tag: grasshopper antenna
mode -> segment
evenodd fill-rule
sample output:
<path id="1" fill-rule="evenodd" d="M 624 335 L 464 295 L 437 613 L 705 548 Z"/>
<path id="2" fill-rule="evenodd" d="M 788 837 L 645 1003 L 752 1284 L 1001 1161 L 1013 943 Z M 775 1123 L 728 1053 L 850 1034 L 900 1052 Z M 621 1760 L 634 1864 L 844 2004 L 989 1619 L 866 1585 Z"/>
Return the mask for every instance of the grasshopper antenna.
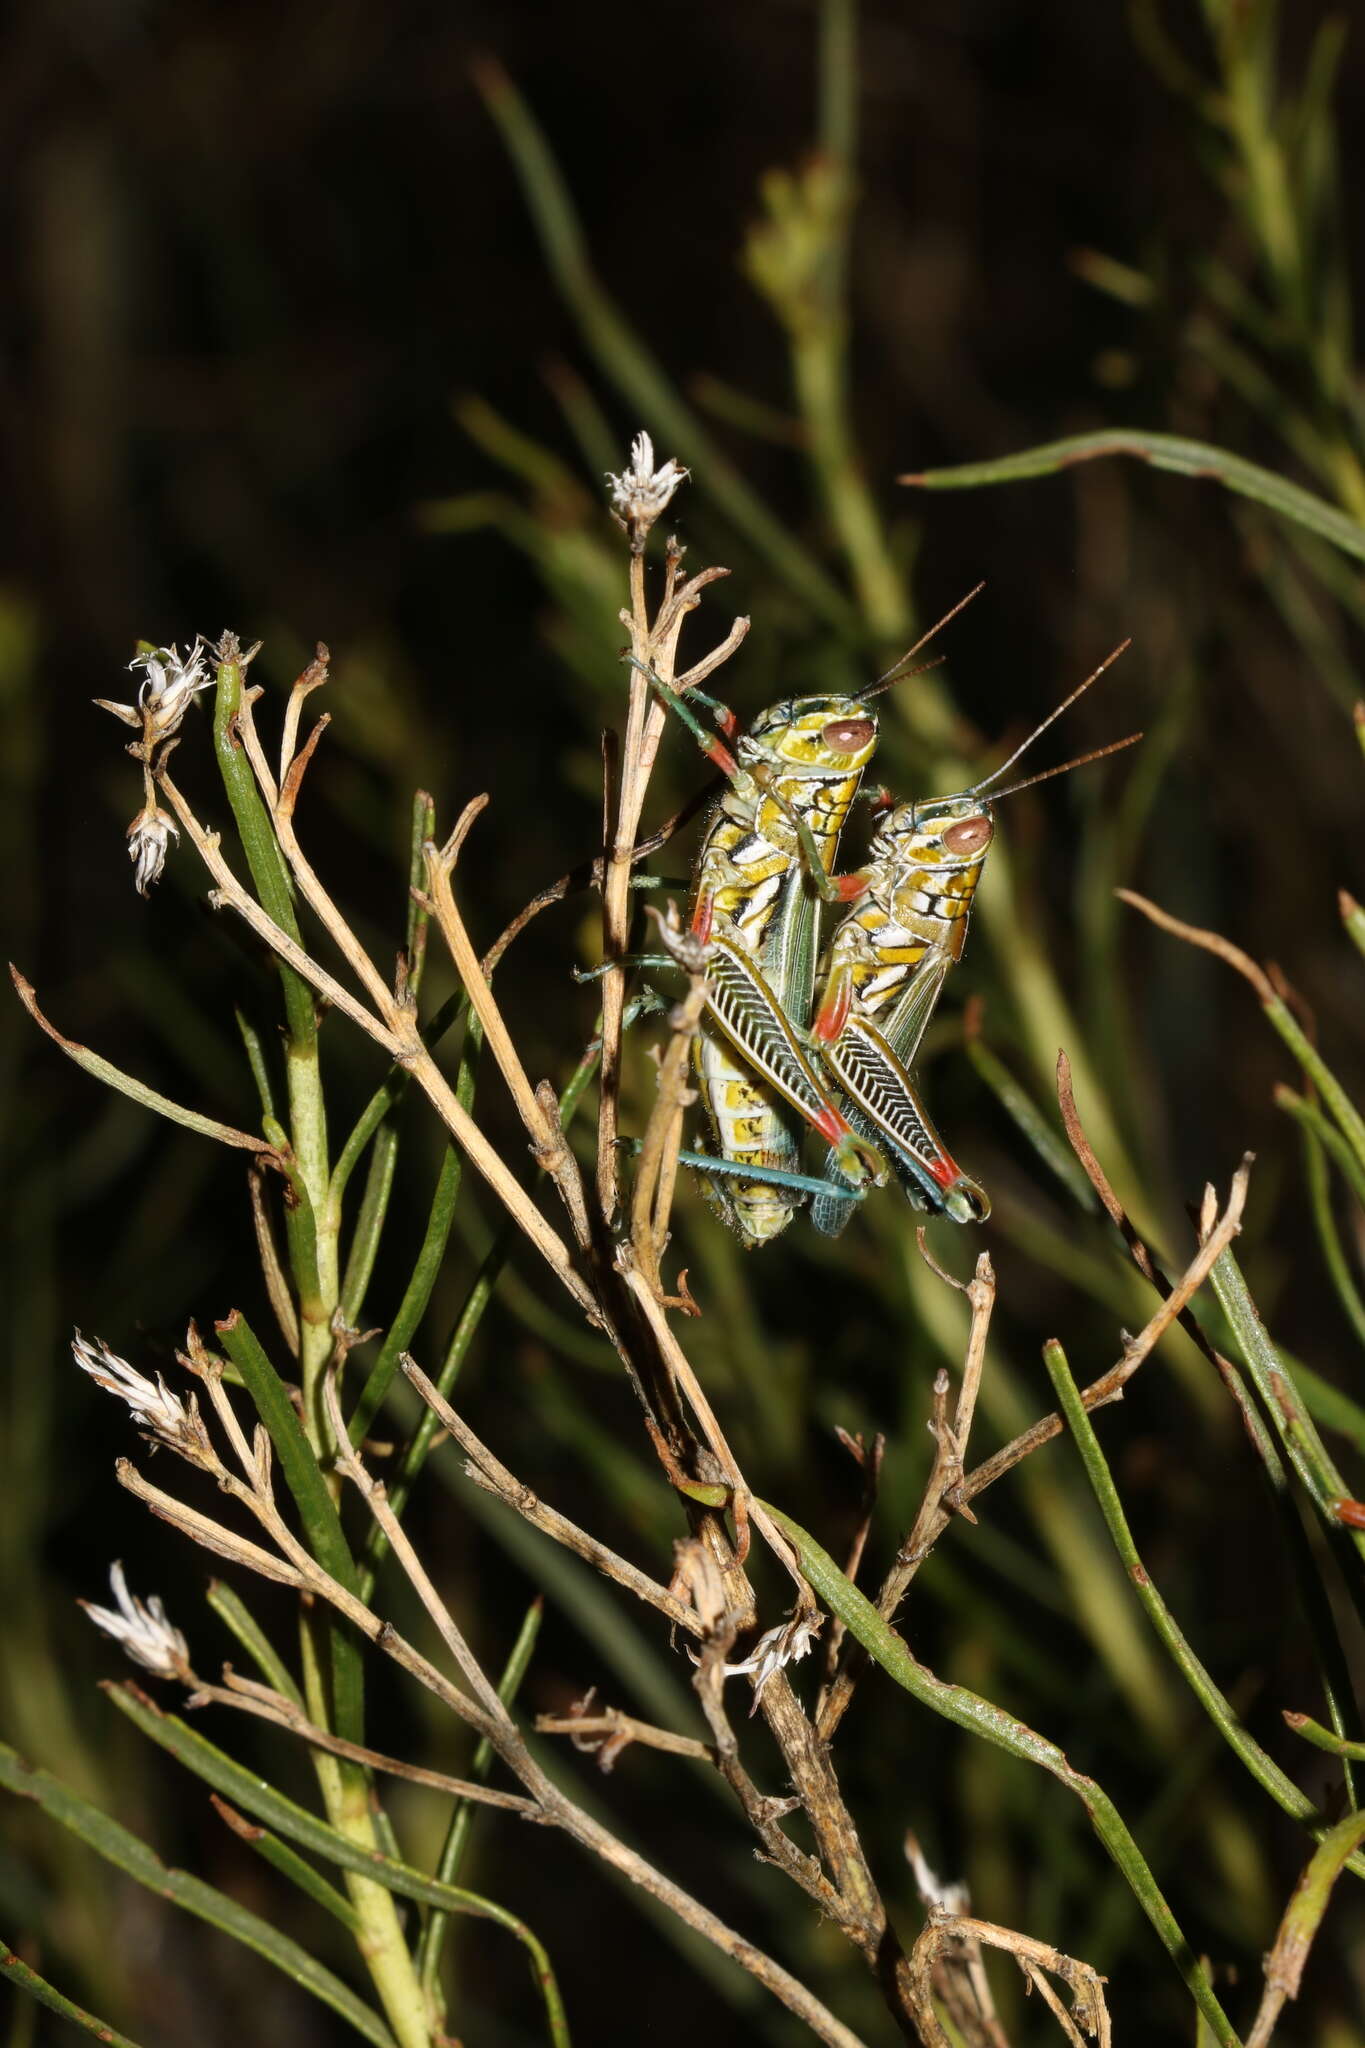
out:
<path id="1" fill-rule="evenodd" d="M 921 636 L 919 640 L 871 687 L 860 694 L 864 697 L 876 696 L 898 682 L 937 666 L 945 657 L 938 657 L 933 661 L 912 669 L 906 667 L 917 653 L 926 645 L 982 591 L 986 585 L 982 580 Z"/>
<path id="2" fill-rule="evenodd" d="M 1144 737 L 1144 733 L 1140 731 L 1041 772 L 996 793 L 991 799 L 992 804 L 997 803 L 1006 797 L 1046 780 L 1107 757 L 1134 745 Z"/>
<path id="3" fill-rule="evenodd" d="M 970 794 L 981 794 L 1007 772 L 1036 741 L 1042 733 L 1082 696 L 1131 644 L 1130 637 L 1118 645 L 1090 675 L 1045 717 L 998 768 L 971 789 Z M 1078 758 L 1066 767 L 1081 765 L 1083 760 L 1100 758 L 1102 753 L 1116 751 L 1108 747 L 1096 754 Z M 1064 772 L 1061 768 L 1047 772 L 1051 774 Z M 1045 778 L 1041 775 L 1030 779 L 1037 782 Z M 1132 740 L 1125 740 L 1118 745 L 1130 745 Z M 1020 783 L 1015 789 L 1029 785 Z"/>

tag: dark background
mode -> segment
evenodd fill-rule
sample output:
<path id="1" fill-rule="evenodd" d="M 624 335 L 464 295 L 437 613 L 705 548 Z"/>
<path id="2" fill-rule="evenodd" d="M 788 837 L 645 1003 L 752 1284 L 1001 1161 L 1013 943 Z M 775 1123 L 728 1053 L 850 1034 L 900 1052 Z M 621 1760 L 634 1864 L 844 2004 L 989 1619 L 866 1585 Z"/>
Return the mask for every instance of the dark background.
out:
<path id="1" fill-rule="evenodd" d="M 496 54 L 541 120 L 583 218 L 595 271 L 681 390 L 703 405 L 711 378 L 789 412 L 785 345 L 736 260 L 764 172 L 802 160 L 816 123 L 816 15 L 797 0 L 726 10 L 26 5 L 0 44 L 7 266 L 8 550 L 0 607 L 3 833 L 10 947 L 58 1024 L 172 1093 L 240 1122 L 254 1113 L 230 1014 L 234 940 L 216 927 L 185 851 L 147 905 L 132 895 L 122 840 L 137 780 L 94 696 L 131 697 L 133 644 L 234 630 L 266 642 L 256 674 L 276 693 L 324 636 L 337 656 L 332 729 L 309 790 L 312 855 L 383 958 L 400 928 L 410 790 L 430 787 L 443 823 L 478 789 L 495 797 L 466 858 L 476 936 L 488 941 L 532 891 L 594 846 L 597 730 L 621 701 L 611 636 L 595 680 L 563 658 L 565 604 L 513 514 L 610 546 L 595 477 L 555 394 L 568 370 L 596 392 L 621 467 L 641 413 L 601 376 L 547 273 L 508 157 L 469 77 L 471 57 Z M 1201 482 L 1101 464 L 1019 488 L 924 498 L 896 489 L 897 472 L 981 458 L 1112 421 L 1200 435 L 1302 476 L 1207 342 L 1200 264 L 1212 251 L 1254 287 L 1257 273 L 1198 126 L 1143 60 L 1119 8 L 873 5 L 862 16 L 860 194 L 852 261 L 851 408 L 875 499 L 900 531 L 918 618 L 932 620 L 983 575 L 989 590 L 951 631 L 952 695 L 987 763 L 1127 633 L 1136 643 L 1048 759 L 1147 724 L 1163 735 L 1153 789 L 1114 874 L 1288 971 L 1346 1080 L 1358 1080 L 1362 964 L 1339 937 L 1334 888 L 1360 889 L 1360 762 L 1347 722 L 1359 628 L 1301 573 L 1269 517 Z M 64 1359 L 73 1320 L 142 1360 L 164 1360 L 189 1314 L 210 1322 L 251 1289 L 249 1224 L 235 1168 L 68 1068 L 15 1011 L 3 1025 L 12 1167 L 5 1575 L 14 1617 L 4 1734 L 94 1792 L 162 1849 L 275 1914 L 303 1910 L 139 1749 L 90 1687 L 114 1662 L 70 1604 L 99 1594 L 114 1554 L 193 1631 L 203 1571 L 128 1511 L 108 1468 L 129 1432 Z M 1123 763 L 1025 800 L 1009 817 L 1031 928 L 1081 1015 L 1137 1061 L 1109 1066 L 1118 1116 L 1174 1243 L 1185 1202 L 1256 1149 L 1252 1280 L 1284 1343 L 1348 1389 L 1357 1368 L 1305 1221 L 1297 1138 L 1269 1094 L 1292 1071 L 1242 983 L 1099 908 L 1092 857 L 1126 782 Z M 750 1344 L 735 1417 L 830 1532 L 853 1513 L 829 1425 L 921 1430 L 925 1340 L 886 1318 L 861 1245 L 838 1272 L 793 1236 L 714 1305 L 707 1345 Z M 149 2042 L 341 2038 L 340 2025 L 198 1927 L 98 1880 L 26 1819 L 0 1869 L 9 1922 L 41 1927 L 42 1966 Z M 1136 1519 L 1274 1744 L 1278 1706 L 1309 1703 L 1307 1650 L 1271 1620 L 1288 1597 L 1235 1436 L 1162 1382 L 1127 1404 Z M 582 2040 L 741 2040 L 757 2026 L 562 1846 L 486 1834 L 477 1880 L 533 1922 L 561 1966 Z M 995 1779 L 937 1731 L 920 1730 L 929 1791 L 898 1713 L 848 1722 L 853 1790 L 882 1811 L 881 1864 L 913 1824 L 949 1873 L 972 1862 L 978 1909 L 1087 1952 L 1061 1905 L 1028 1890 L 1030 1830 L 1055 1825 L 1060 1801 L 1024 1794 L 1004 1824 Z M 926 1613 L 927 1649 L 972 1671 L 974 1613 L 1011 1607 L 1037 1661 L 1009 1703 L 1073 1733 L 1135 1821 L 1171 1794 L 1175 1738 L 1134 1748 L 1091 1641 L 1041 1585 L 1051 1565 L 1018 1501 L 999 1510 L 1028 1592 L 979 1557 Z M 493 1312 L 477 1369 L 486 1434 L 567 1506 L 597 1497 L 594 1427 L 635 1452 L 630 1402 L 600 1366 L 562 1367 L 527 1271 L 531 1307 Z M 756 625 L 724 687 L 748 714 L 787 687 L 834 686 L 895 652 L 872 643 L 835 652 L 698 488 L 676 505 L 692 555 L 734 566 L 695 643 L 742 610 Z M 1213 1900 L 1240 1851 L 1170 1848 L 1193 1936 L 1254 1975 L 1302 1840 L 1223 1766 L 1246 1827 L 1246 1898 Z M 597 1786 L 670 1869 L 773 1936 L 745 1853 L 654 1767 Z M 533 1073 L 568 1074 L 593 1018 L 566 969 L 589 945 L 583 904 L 552 913 L 508 963 L 505 997 Z M 1010 1226 L 992 1240 L 1032 1415 L 1048 1402 L 1037 1346 L 1058 1324 L 1098 1369 L 1114 1354 L 1114 1310 L 1083 1305 Z M 518 1565 L 441 1497 L 421 1511 L 453 1583 L 484 1603 L 489 1660 L 505 1649 L 527 1590 Z M 941 1114 L 1012 1214 L 1038 1167 L 958 1056 L 942 1060 Z M 469 2043 L 536 2038 L 520 1962 L 479 1931 L 460 1950 Z M 710 422 L 734 464 L 810 547 L 835 561 L 798 449 Z M 1175 2038 L 1166 1965 L 1139 1928 L 1109 1929 L 1127 2038 Z M 1341 282 L 1356 281 L 1365 63 L 1354 39 L 1334 94 L 1348 207 Z M 600 1651 L 552 1611 L 528 1701 L 560 1706 L 600 1677 Z M 434 1140 L 418 1130 L 376 1283 L 381 1315 L 400 1286 Z M 511 476 L 475 399 L 566 466 L 578 495 Z M 444 1734 L 379 1685 L 383 1738 L 442 1756 Z M 1148 280 L 1148 303 L 1125 306 L 1081 274 L 1097 249 Z M 191 716 L 177 772 L 218 816 L 204 720 Z M 885 771 L 907 790 L 933 774 L 908 721 L 889 739 Z M 682 738 L 669 741 L 650 816 L 700 778 Z M 1352 2011 L 1349 1942 L 1321 1964 L 1322 2015 Z M 338 1044 L 338 1129 L 376 1076 Z M 632 1509 L 622 1481 L 614 1541 L 670 1527 L 666 1504 Z M 1297 78 L 1318 9 L 1288 23 L 1282 63 Z M 831 1950 L 799 1909 L 786 1954 Z M 944 1008 L 994 987 L 989 953 Z M 1208 61 L 1196 28 L 1176 22 L 1191 63 Z M 517 1143 L 490 1079 L 488 1121 Z M 468 1247 L 439 1300 L 456 1305 Z"/>

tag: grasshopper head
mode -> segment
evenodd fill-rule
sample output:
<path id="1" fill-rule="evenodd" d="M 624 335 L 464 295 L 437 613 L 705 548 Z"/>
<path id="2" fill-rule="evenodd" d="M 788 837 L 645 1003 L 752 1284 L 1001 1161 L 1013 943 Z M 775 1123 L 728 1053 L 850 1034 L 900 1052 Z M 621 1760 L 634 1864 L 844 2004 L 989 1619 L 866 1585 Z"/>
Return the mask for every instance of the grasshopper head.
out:
<path id="1" fill-rule="evenodd" d="M 970 792 L 951 797 L 901 805 L 893 812 L 879 832 L 873 848 L 913 867 L 927 867 L 944 874 L 979 867 L 991 844 L 994 832 L 992 806 L 983 798 Z"/>
<path id="2" fill-rule="evenodd" d="M 840 695 L 819 695 L 783 701 L 761 714 L 740 744 L 739 753 L 746 766 L 761 762 L 781 771 L 842 776 L 860 773 L 870 760 L 877 742 L 878 722 L 876 710 L 858 699 Z"/>

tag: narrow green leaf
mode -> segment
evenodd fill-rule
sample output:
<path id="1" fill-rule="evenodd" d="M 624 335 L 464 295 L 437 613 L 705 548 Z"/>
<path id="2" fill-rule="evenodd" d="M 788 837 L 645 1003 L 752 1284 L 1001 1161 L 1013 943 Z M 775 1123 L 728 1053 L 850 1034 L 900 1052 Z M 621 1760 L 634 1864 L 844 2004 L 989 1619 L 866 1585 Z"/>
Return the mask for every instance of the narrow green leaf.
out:
<path id="1" fill-rule="evenodd" d="M 1262 1322 L 1230 1247 L 1214 1264 L 1210 1276 L 1217 1297 L 1229 1321 L 1243 1361 L 1289 1461 L 1319 1513 L 1358 1613 L 1365 1620 L 1365 1533 L 1345 1530 L 1333 1512 L 1332 1501 L 1353 1494 L 1319 1437 L 1286 1359 L 1279 1353 Z"/>
<path id="2" fill-rule="evenodd" d="M 1117 429 L 1064 438 L 998 460 L 901 475 L 899 482 L 928 489 L 969 489 L 1056 473 L 1076 463 L 1110 455 L 1129 455 L 1176 474 L 1214 480 L 1231 491 L 1261 503 L 1328 540 L 1347 553 L 1365 559 L 1365 526 L 1335 508 L 1327 501 L 1280 476 L 1216 446 L 1164 433 Z"/>
<path id="3" fill-rule="evenodd" d="M 285 1877 L 293 1885 L 343 1924 L 354 1937 L 363 1935 L 363 1922 L 351 1902 L 324 1878 L 298 1852 L 267 1828 L 250 1821 L 217 1794 L 210 1794 L 210 1802 L 232 1832 Z"/>
<path id="4" fill-rule="evenodd" d="M 268 1923 L 200 1879 L 165 1866 L 146 1843 L 47 1772 L 30 1767 L 9 1745 L 0 1744 L 0 1785 L 22 1797 L 33 1799 L 56 1821 L 142 1885 L 255 1950 L 310 1993 L 328 2005 L 377 2048 L 394 2048 L 393 2037 L 380 2018 L 337 1978 L 299 1946 Z"/>
<path id="5" fill-rule="evenodd" d="M 59 1991 L 0 1940 L 0 1976 L 42 2004 L 97 2037 L 111 2048 L 138 2048 L 138 2044 L 106 2022 L 76 2004 Z"/>
<path id="6" fill-rule="evenodd" d="M 275 1117 L 276 1111 L 272 1083 L 264 1044 L 255 1024 L 239 1005 L 233 1012 L 246 1051 L 248 1062 L 257 1091 L 263 1115 Z"/>
<path id="7" fill-rule="evenodd" d="M 528 1608 L 498 1684 L 498 1696 L 510 1709 L 533 1655 L 543 1613 L 543 1598 L 537 1594 Z M 459 1873 L 477 1810 L 468 1798 L 456 1800 L 435 1873 L 440 1882 L 454 1883 Z M 450 1916 L 433 1910 L 421 1935 L 415 1957 L 419 1978 L 429 1999 L 439 1995 L 440 1962 Z M 475 1782 L 485 1783 L 494 1760 L 493 1746 L 486 1736 L 476 1746 L 469 1773 Z"/>
<path id="8" fill-rule="evenodd" d="M 454 1147 L 445 1149 L 421 1244 L 406 1290 L 364 1385 L 348 1426 L 352 1443 L 362 1443 L 394 1378 L 399 1358 L 410 1345 L 428 1305 L 449 1240 L 462 1178 L 462 1158 Z M 483 1041 L 482 1025 L 471 1013 L 458 1069 L 455 1094 L 463 1109 L 471 1111 L 474 1099 L 478 1060 Z M 401 1496 L 405 1500 L 411 1484 L 410 1476 Z M 379 1532 L 376 1524 L 370 1543 Z M 401 1515 L 401 1503 L 394 1510 Z"/>
<path id="9" fill-rule="evenodd" d="M 269 1152 L 271 1146 L 263 1136 L 247 1133 L 174 1102 L 80 1043 L 64 1037 L 39 1009 L 34 988 L 12 962 L 9 969 L 17 994 L 34 1021 L 73 1062 L 103 1084 L 173 1122 L 223 1144 L 260 1154 Z"/>
<path id="10" fill-rule="evenodd" d="M 905 1642 L 813 1537 L 779 1508 L 759 1502 L 795 1544 L 801 1569 L 816 1593 L 889 1675 L 929 1709 L 1020 1759 L 1048 1771 L 1079 1798 L 1099 1838 L 1139 1902 L 1223 2048 L 1240 2048 L 1239 2040 L 1214 1993 L 1205 1970 L 1185 1938 L 1138 1847 L 1111 1801 L 1094 1780 L 1075 1770 L 1058 1746 L 970 1690 L 941 1680 L 914 1658 Z"/>
<path id="11" fill-rule="evenodd" d="M 247 1652 L 268 1684 L 296 1705 L 303 1707 L 303 1695 L 294 1677 L 236 1591 L 224 1582 L 213 1579 L 207 1590 L 208 1604 Z"/>
<path id="12" fill-rule="evenodd" d="M 1287 1726 L 1314 1746 L 1330 1754 L 1356 1761 L 1365 1761 L 1365 1742 L 1350 1740 L 1303 1714 L 1287 1711 L 1282 1715 Z"/>
<path id="13" fill-rule="evenodd" d="M 1081 1206 L 1093 1214 L 1098 1209 L 1095 1194 L 1077 1159 L 1010 1070 L 975 1031 L 966 1036 L 966 1050 L 971 1063 L 1042 1160 Z"/>
<path id="14" fill-rule="evenodd" d="M 1258 1784 L 1287 1814 L 1309 1827 L 1320 1841 L 1329 1832 L 1316 1807 L 1253 1738 L 1194 1650 L 1143 1565 L 1092 1420 L 1081 1399 L 1062 1346 L 1054 1340 L 1043 1346 L 1044 1360 L 1112 1540 L 1139 1601 L 1163 1644 L 1213 1725 Z M 1365 1861 L 1361 1861 L 1358 1874 L 1365 1876 Z"/>
<path id="15" fill-rule="evenodd" d="M 215 754 L 257 895 L 272 920 L 298 943 L 302 944 L 290 878 L 267 810 L 246 755 L 237 738 L 236 723 L 242 707 L 246 671 L 233 642 L 223 642 L 228 658 L 218 662 L 213 724 Z M 297 1048 L 313 1048 L 318 1034 L 314 991 L 289 965 L 278 963 L 290 1036 Z"/>
<path id="16" fill-rule="evenodd" d="M 437 1881 L 375 1850 L 363 1848 L 286 1797 L 197 1733 L 178 1717 L 163 1713 L 131 1683 L 103 1687 L 110 1698 L 146 1735 L 234 1803 L 255 1814 L 280 1834 L 343 1868 L 357 1872 L 393 1892 L 446 1912 L 460 1912 L 491 1920 L 515 1935 L 527 1948 L 535 1979 L 545 2003 L 551 2039 L 557 2044 L 568 2042 L 567 2026 L 554 1973 L 546 1951 L 526 1924 L 504 1907 L 477 1894 Z"/>
<path id="17" fill-rule="evenodd" d="M 215 1327 L 229 1356 L 236 1365 L 266 1427 L 299 1514 L 308 1547 L 319 1563 L 348 1590 L 357 1590 L 356 1568 L 332 1496 L 287 1390 L 244 1317 L 236 1310 Z M 328 1621 L 331 1646 L 335 1732 L 354 1742 L 363 1742 L 363 1666 L 358 1645 L 350 1628 L 341 1621 Z"/>

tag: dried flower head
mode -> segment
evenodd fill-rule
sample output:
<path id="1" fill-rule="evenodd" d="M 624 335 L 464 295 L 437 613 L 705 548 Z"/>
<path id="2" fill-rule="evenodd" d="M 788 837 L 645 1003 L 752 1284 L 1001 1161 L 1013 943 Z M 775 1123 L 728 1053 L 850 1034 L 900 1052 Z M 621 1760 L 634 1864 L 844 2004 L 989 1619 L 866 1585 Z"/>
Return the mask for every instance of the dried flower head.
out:
<path id="1" fill-rule="evenodd" d="M 607 472 L 613 509 L 621 520 L 642 537 L 665 510 L 679 485 L 690 472 L 671 458 L 656 470 L 652 440 L 647 432 L 641 431 L 632 443 L 631 466 L 620 475 Z"/>
<path id="2" fill-rule="evenodd" d="M 118 1612 L 84 1600 L 79 1602 L 95 1625 L 119 1642 L 130 1659 L 160 1678 L 189 1681 L 193 1678 L 186 1637 L 170 1623 L 160 1598 L 153 1596 L 145 1603 L 129 1594 L 121 1562 L 114 1562 L 110 1569 L 110 1581 Z"/>
<path id="3" fill-rule="evenodd" d="M 141 729 L 147 743 L 159 743 L 177 732 L 191 699 L 215 680 L 205 661 L 201 640 L 197 639 L 183 658 L 176 645 L 139 652 L 129 664 L 130 670 L 144 671 L 134 705 L 96 698 L 94 702 L 134 728 Z"/>
<path id="4" fill-rule="evenodd" d="M 754 1678 L 753 1710 L 757 1709 L 764 1690 L 774 1676 L 790 1663 L 798 1661 L 809 1653 L 826 1617 L 816 1609 L 802 1609 L 783 1623 L 762 1634 L 747 1659 L 724 1665 L 725 1676 L 752 1674 Z"/>
<path id="5" fill-rule="evenodd" d="M 162 873 L 169 844 L 172 839 L 179 841 L 179 828 L 169 816 L 152 802 L 140 812 L 128 828 L 128 851 L 135 868 L 135 888 L 144 898 Z"/>
<path id="6" fill-rule="evenodd" d="M 218 1462 L 193 1395 L 185 1402 L 171 1392 L 159 1375 L 154 1383 L 113 1352 L 101 1340 L 89 1341 L 77 1330 L 71 1344 L 76 1363 L 102 1388 L 127 1403 L 136 1421 L 152 1441 L 164 1444 L 205 1469 L 217 1469 Z"/>

